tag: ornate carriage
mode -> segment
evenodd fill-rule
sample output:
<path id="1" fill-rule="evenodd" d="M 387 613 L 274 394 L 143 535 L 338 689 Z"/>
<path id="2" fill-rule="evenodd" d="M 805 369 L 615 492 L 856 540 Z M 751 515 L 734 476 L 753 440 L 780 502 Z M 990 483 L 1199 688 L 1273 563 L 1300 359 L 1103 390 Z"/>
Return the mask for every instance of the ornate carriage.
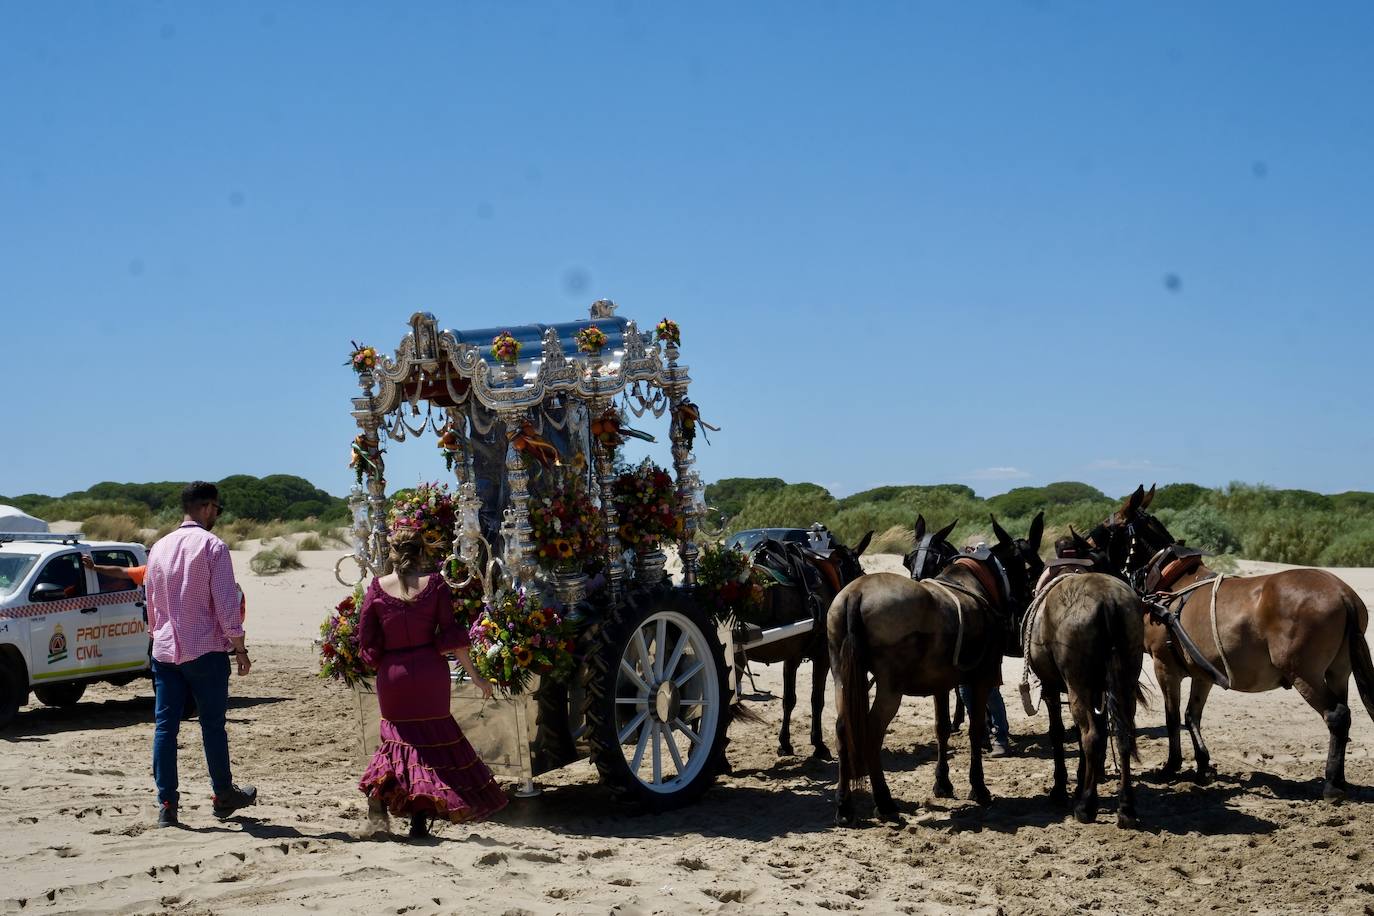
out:
<path id="1" fill-rule="evenodd" d="M 628 801 L 656 810 L 687 803 L 706 789 L 722 769 L 730 710 L 729 635 L 693 597 L 698 551 L 693 538 L 704 510 L 702 484 L 691 465 L 697 413 L 687 396 L 689 369 L 679 363 L 677 326 L 666 320 L 654 332 L 616 315 L 613 302 L 594 302 L 589 320 L 464 331 L 440 330 L 433 314 L 416 313 L 393 358 L 374 353 L 353 362 L 362 393 L 352 401 L 359 433 L 353 447 L 359 482 L 352 492 L 354 559 L 363 577 L 388 572 L 388 536 L 384 446 L 435 433 L 456 478 L 456 513 L 449 570 L 458 570 L 456 588 L 479 583 L 488 604 L 501 590 L 524 589 L 558 605 L 576 627 L 577 670 L 563 681 L 534 675 L 520 693 L 484 700 L 473 684 L 454 678 L 452 709 L 474 746 L 498 775 L 521 780 L 528 791 L 539 774 L 590 755 L 604 783 Z M 664 571 L 665 555 L 654 547 L 625 551 L 618 538 L 616 500 L 611 498 L 620 436 L 592 431 L 599 419 L 666 416 L 669 422 L 681 581 L 674 585 Z M 551 571 L 536 555 L 531 524 L 531 474 L 538 474 L 540 453 L 553 463 L 577 467 L 604 526 L 605 547 L 591 600 L 585 572 Z M 363 692 L 359 695 L 365 747 L 376 740 L 376 703 Z"/>

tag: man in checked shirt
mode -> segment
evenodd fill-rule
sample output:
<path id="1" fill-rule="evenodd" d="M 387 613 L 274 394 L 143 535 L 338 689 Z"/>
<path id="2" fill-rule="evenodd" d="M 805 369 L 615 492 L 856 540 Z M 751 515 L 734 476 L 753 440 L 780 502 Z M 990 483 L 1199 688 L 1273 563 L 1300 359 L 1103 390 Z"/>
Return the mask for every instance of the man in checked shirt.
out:
<path id="1" fill-rule="evenodd" d="M 213 789 L 213 814 L 223 820 L 239 809 L 256 803 L 256 788 L 233 784 L 225 725 L 231 654 L 241 677 L 251 670 L 240 613 L 239 594 L 226 544 L 210 532 L 223 510 L 216 485 L 199 480 L 187 485 L 181 495 L 185 516 L 181 526 L 157 542 L 150 552 L 144 583 L 149 611 L 155 691 L 154 778 L 158 792 L 160 828 L 178 825 L 177 735 L 188 694 L 194 697 L 199 709 L 202 742 Z"/>

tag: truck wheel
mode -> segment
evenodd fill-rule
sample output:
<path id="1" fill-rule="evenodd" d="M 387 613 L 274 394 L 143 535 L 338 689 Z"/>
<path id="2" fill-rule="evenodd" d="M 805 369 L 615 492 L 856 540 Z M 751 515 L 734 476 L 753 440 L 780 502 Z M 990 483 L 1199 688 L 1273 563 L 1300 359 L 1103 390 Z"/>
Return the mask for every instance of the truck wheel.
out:
<path id="1" fill-rule="evenodd" d="M 724 768 L 730 714 L 728 676 L 723 649 L 709 616 L 684 592 L 665 591 L 637 596 L 635 602 L 614 613 L 603 624 L 588 656 L 587 720 L 591 756 L 602 780 L 619 798 L 641 808 L 656 811 L 687 805 L 707 790 Z"/>
<path id="2" fill-rule="evenodd" d="M 65 682 L 34 687 L 34 693 L 41 702 L 48 706 L 63 708 L 68 708 L 76 705 L 84 694 L 86 687 L 85 682 Z"/>
<path id="3" fill-rule="evenodd" d="M 0 653 L 0 729 L 12 723 L 19 709 L 28 702 L 28 687 L 27 678 L 22 665 Z"/>

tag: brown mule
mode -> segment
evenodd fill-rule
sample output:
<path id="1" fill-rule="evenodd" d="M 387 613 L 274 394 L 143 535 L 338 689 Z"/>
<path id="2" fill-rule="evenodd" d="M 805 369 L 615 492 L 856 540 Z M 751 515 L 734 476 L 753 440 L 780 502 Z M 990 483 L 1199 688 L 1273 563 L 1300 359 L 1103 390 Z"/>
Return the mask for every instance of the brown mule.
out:
<path id="1" fill-rule="evenodd" d="M 790 756 L 794 754 L 790 733 L 790 718 L 797 701 L 796 686 L 797 673 L 802 661 L 808 658 L 812 660 L 810 736 L 814 759 L 831 760 L 833 755 L 825 743 L 822 722 L 826 682 L 831 667 L 825 633 L 825 615 L 836 594 L 846 585 L 864 574 L 859 558 L 869 545 L 874 532 L 869 531 L 854 549 L 848 548 L 832 538 L 830 556 L 825 558 L 808 554 L 806 561 L 817 568 L 821 584 L 812 597 L 817 606 L 809 608 L 806 590 L 800 585 L 774 585 L 765 591 L 767 606 L 761 611 L 760 620 L 768 626 L 777 626 L 812 617 L 816 624 L 809 632 L 747 650 L 746 659 L 763 664 L 783 663 L 782 723 L 779 738 L 779 755 Z"/>
<path id="2" fill-rule="evenodd" d="M 1049 733 L 1054 751 L 1054 781 L 1050 800 L 1065 806 L 1069 803 L 1060 692 L 1066 689 L 1072 716 L 1080 734 L 1080 754 L 1073 810 L 1080 823 L 1093 822 L 1098 808 L 1098 783 L 1104 778 L 1109 718 L 1116 736 L 1120 776 L 1117 816 L 1119 827 L 1137 827 L 1134 789 L 1131 780 L 1131 761 L 1138 758 L 1135 742 L 1135 708 L 1140 695 L 1139 679 L 1142 663 L 1143 621 L 1140 600 L 1128 585 L 1116 577 L 1070 565 L 1043 585 L 1022 628 L 1026 659 L 1043 686 L 1042 696 L 1049 718 Z"/>
<path id="3" fill-rule="evenodd" d="M 1331 801 L 1346 797 L 1345 752 L 1351 721 L 1347 690 L 1352 673 L 1367 712 L 1374 718 L 1374 668 L 1364 634 L 1369 614 L 1362 600 L 1343 580 L 1321 569 L 1297 569 L 1250 577 L 1226 577 L 1219 583 L 1208 584 L 1217 574 L 1201 562 L 1201 556 L 1178 545 L 1161 522 L 1146 511 L 1156 490 L 1141 486 L 1090 537 L 1141 594 L 1159 592 L 1159 600 L 1178 615 L 1183 628 L 1213 666 L 1228 675 L 1233 689 L 1251 693 L 1292 686 L 1325 720 L 1330 735 L 1322 796 Z M 1213 681 L 1205 670 L 1172 646 L 1165 626 L 1150 620 L 1145 626 L 1145 644 L 1163 693 L 1170 752 L 1162 773 L 1172 775 L 1181 769 L 1180 714 L 1182 678 L 1192 678 L 1186 721 L 1194 749 L 1199 781 L 1211 773 L 1210 757 L 1199 726 Z"/>
<path id="4" fill-rule="evenodd" d="M 993 520 L 997 544 L 958 558 L 937 576 L 920 581 L 890 573 L 870 574 L 845 587 L 831 605 L 826 623 L 832 664 L 835 669 L 839 779 L 836 796 L 836 819 L 841 826 L 855 823 L 852 782 L 867 777 L 871 780 L 874 803 L 880 818 L 901 819 L 881 767 L 880 753 L 886 730 L 905 695 L 935 697 L 937 750 L 935 795 L 953 797 L 948 765 L 948 692 L 961 683 L 970 685 L 969 731 L 970 741 L 969 781 L 973 800 L 984 806 L 992 801 L 982 773 L 982 745 L 986 730 L 986 697 L 999 682 L 1003 651 L 1017 649 L 1013 634 L 1029 598 L 1030 585 L 1042 566 L 1037 553 L 1044 519 L 1036 517 L 1029 540 L 1017 543 Z M 868 673 L 873 675 L 877 690 L 871 708 L 868 696 Z"/>

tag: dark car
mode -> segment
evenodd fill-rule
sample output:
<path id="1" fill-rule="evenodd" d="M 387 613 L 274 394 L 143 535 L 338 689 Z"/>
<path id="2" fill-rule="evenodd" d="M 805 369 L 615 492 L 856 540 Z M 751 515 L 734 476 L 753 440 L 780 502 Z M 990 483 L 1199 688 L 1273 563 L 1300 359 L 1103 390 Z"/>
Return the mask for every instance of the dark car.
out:
<path id="1" fill-rule="evenodd" d="M 793 542 L 808 543 L 809 533 L 807 529 L 789 528 L 757 528 L 742 530 L 734 534 L 725 541 L 725 547 L 730 548 L 738 548 L 746 552 L 750 551 L 754 546 L 767 539 L 771 539 L 783 542 Z"/>

